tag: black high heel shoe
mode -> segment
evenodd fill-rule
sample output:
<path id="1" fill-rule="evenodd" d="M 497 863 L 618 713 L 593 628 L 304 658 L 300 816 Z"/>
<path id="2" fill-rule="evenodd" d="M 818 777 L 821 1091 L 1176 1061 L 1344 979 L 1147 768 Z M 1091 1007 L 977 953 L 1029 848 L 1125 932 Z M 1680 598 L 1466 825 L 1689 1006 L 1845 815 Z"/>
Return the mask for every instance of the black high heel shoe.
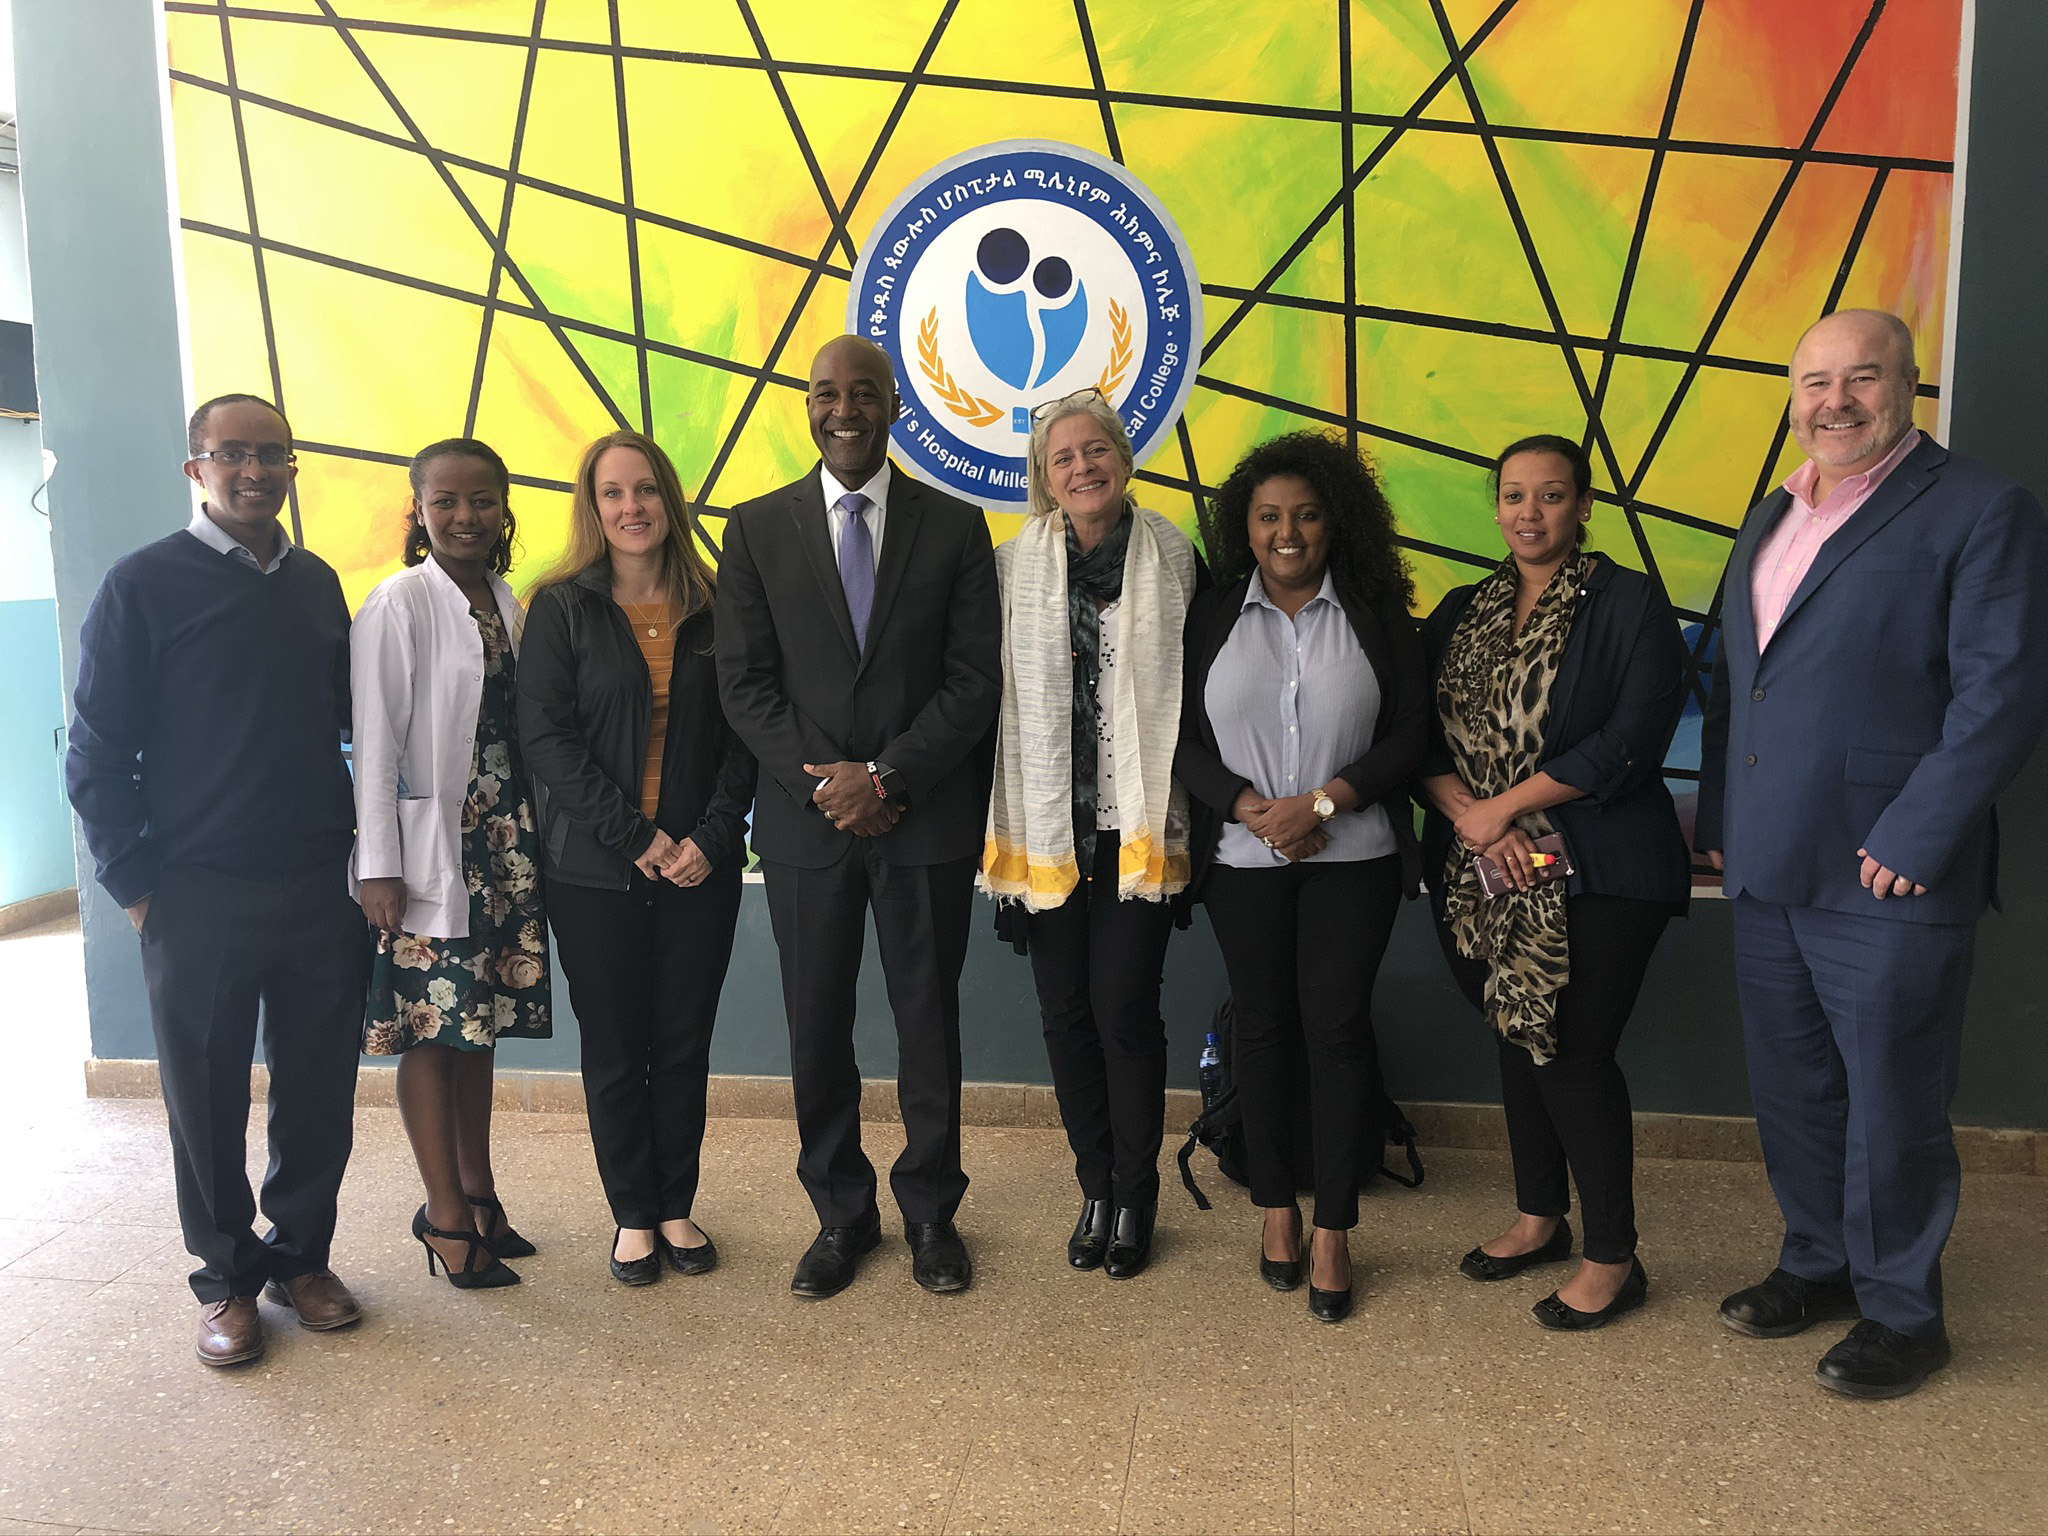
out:
<path id="1" fill-rule="evenodd" d="M 693 1276 L 710 1273 L 718 1266 L 719 1254 L 708 1232 L 704 1233 L 704 1243 L 691 1247 L 681 1247 L 672 1242 L 656 1227 L 657 1250 L 665 1254 L 671 1267 L 679 1274 Z"/>
<path id="2" fill-rule="evenodd" d="M 533 1243 L 510 1226 L 501 1203 L 496 1196 L 467 1196 L 470 1204 L 489 1216 L 490 1230 L 479 1229 L 486 1245 L 499 1259 L 520 1258 L 533 1256 L 538 1252 Z"/>
<path id="3" fill-rule="evenodd" d="M 638 1287 L 654 1284 L 661 1278 L 662 1246 L 658 1227 L 655 1231 L 655 1244 L 648 1254 L 637 1259 L 622 1261 L 616 1257 L 617 1239 L 624 1229 L 615 1227 L 614 1244 L 608 1256 L 610 1271 L 614 1279 L 627 1286 Z"/>
<path id="4" fill-rule="evenodd" d="M 1483 1247 L 1476 1247 L 1464 1256 L 1459 1265 L 1460 1272 L 1470 1280 L 1488 1282 L 1511 1278 L 1528 1268 L 1569 1258 L 1572 1251 L 1572 1233 L 1567 1221 L 1561 1219 L 1551 1237 L 1541 1247 L 1519 1255 L 1497 1256 L 1486 1253 Z"/>
<path id="5" fill-rule="evenodd" d="M 477 1231 L 449 1231 L 432 1226 L 427 1219 L 427 1208 L 423 1203 L 412 1221 L 412 1234 L 427 1251 L 430 1277 L 435 1274 L 437 1263 L 453 1287 L 460 1289 L 497 1288 L 521 1283 L 521 1277 L 495 1255 Z M 466 1250 L 461 1270 L 452 1267 L 430 1243 L 429 1238 L 466 1244 Z M 489 1259 L 488 1264 L 480 1268 L 475 1267 L 479 1252 Z"/>
<path id="6" fill-rule="evenodd" d="M 1129 1279 L 1139 1274 L 1149 1265 L 1156 1219 L 1157 1205 L 1155 1201 L 1142 1206 L 1122 1207 L 1115 1211 L 1112 1235 L 1104 1264 L 1104 1271 L 1111 1279 Z"/>
<path id="7" fill-rule="evenodd" d="M 1091 1270 L 1103 1266 L 1110 1245 L 1114 1220 L 1114 1209 L 1111 1201 L 1085 1198 L 1080 1215 L 1067 1246 L 1067 1262 L 1077 1270 Z"/>
<path id="8" fill-rule="evenodd" d="M 1302 1280 L 1301 1237 L 1299 1216 L 1297 1212 L 1296 1225 L 1296 1257 L 1292 1260 L 1274 1260 L 1265 1256 L 1262 1239 L 1259 1273 L 1267 1285 L 1279 1292 L 1291 1292 L 1299 1288 Z"/>
<path id="9" fill-rule="evenodd" d="M 1555 1291 L 1534 1305 L 1532 1312 L 1538 1324 L 1555 1331 L 1585 1331 L 1602 1327 L 1625 1313 L 1644 1306 L 1647 1292 L 1647 1275 L 1638 1258 L 1632 1258 L 1630 1272 L 1612 1301 L 1604 1308 L 1590 1312 L 1578 1310 L 1563 1302 Z"/>

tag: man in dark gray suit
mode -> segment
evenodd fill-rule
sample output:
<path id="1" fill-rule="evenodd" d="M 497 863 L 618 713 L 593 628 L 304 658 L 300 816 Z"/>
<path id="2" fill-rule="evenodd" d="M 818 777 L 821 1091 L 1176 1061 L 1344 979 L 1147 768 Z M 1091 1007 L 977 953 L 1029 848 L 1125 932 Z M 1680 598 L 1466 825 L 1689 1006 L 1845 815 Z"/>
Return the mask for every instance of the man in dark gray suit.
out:
<path id="1" fill-rule="evenodd" d="M 1720 1315 L 1733 1330 L 1757 1337 L 1787 1337 L 1831 1316 L 1863 1319 L 1818 1364 L 1820 1385 L 1853 1397 L 1898 1397 L 1949 1361 L 1939 1263 L 1956 1211 L 1961 1172 L 1949 1123 L 1976 923 L 1995 896 L 1995 798 L 2027 760 L 2048 716 L 2048 524 L 2035 497 L 1989 468 L 1949 453 L 1911 423 L 1917 376 L 1909 330 L 1888 313 L 1848 310 L 1819 321 L 1798 343 L 1791 365 L 1790 425 L 1809 461 L 1747 516 L 1724 579 L 1720 656 L 1705 722 L 1696 845 L 1720 869 L 1733 904 L 1737 971 L 1752 1090 L 1769 1174 L 1786 1223 L 1778 1265 L 1764 1281 L 1726 1299 Z"/>
<path id="2" fill-rule="evenodd" d="M 920 1286 L 938 1293 L 966 1288 L 972 1267 L 952 1220 L 968 1182 L 960 1167 L 960 1058 L 958 989 L 986 815 L 986 782 L 978 760 L 1000 704 L 1000 606 L 989 532 L 979 510 L 910 479 L 888 464 L 889 431 L 901 408 L 888 355 L 864 339 L 845 335 L 824 346 L 810 370 L 807 414 L 823 463 L 798 481 L 736 508 L 725 532 L 717 606 L 718 671 L 728 718 L 762 765 L 753 829 L 780 956 L 801 1148 L 798 1170 L 822 1229 L 798 1265 L 791 1289 L 814 1299 L 842 1291 L 879 1238 L 875 1170 L 860 1146 L 860 1074 L 853 1047 L 856 983 L 871 910 L 899 1043 L 898 1094 L 907 1142 L 890 1175 Z"/>

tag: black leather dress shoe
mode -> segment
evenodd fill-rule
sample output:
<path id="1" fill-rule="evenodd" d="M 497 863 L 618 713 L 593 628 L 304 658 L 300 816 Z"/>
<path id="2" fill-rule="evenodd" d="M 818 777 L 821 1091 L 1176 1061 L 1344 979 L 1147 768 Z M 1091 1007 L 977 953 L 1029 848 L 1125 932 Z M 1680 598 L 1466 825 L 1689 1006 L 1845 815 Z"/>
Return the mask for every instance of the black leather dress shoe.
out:
<path id="1" fill-rule="evenodd" d="M 1550 1239 L 1538 1248 L 1519 1255 L 1497 1256 L 1486 1253 L 1483 1247 L 1476 1247 L 1464 1256 L 1459 1267 L 1462 1274 L 1473 1281 L 1490 1282 L 1512 1278 L 1528 1268 L 1569 1258 L 1572 1251 L 1573 1238 L 1568 1222 L 1561 1219 Z"/>
<path id="2" fill-rule="evenodd" d="M 622 1261 L 616 1257 L 617 1231 L 615 1231 L 615 1242 L 609 1262 L 610 1271 L 614 1279 L 627 1286 L 638 1287 L 654 1284 L 661 1278 L 661 1255 L 658 1232 L 656 1246 L 647 1255 L 633 1260 Z"/>
<path id="3" fill-rule="evenodd" d="M 872 1212 L 865 1221 L 856 1225 L 823 1228 L 800 1260 L 791 1283 L 792 1293 L 808 1299 L 820 1299 L 835 1295 L 846 1288 L 857 1274 L 861 1257 L 876 1247 L 880 1237 L 879 1216 Z"/>
<path id="4" fill-rule="evenodd" d="M 1763 1282 L 1732 1294 L 1722 1302 L 1718 1314 L 1726 1326 L 1749 1337 L 1778 1338 L 1792 1336 L 1819 1322 L 1857 1315 L 1857 1303 L 1848 1279 L 1813 1282 L 1777 1267 Z"/>
<path id="5" fill-rule="evenodd" d="M 1815 1373 L 1821 1387 L 1840 1394 L 1864 1399 L 1885 1399 L 1903 1396 L 1916 1390 L 1932 1372 L 1950 1363 L 1951 1347 L 1945 1332 L 1921 1339 L 1906 1335 L 1868 1318 L 1857 1323 L 1847 1336 L 1822 1357 Z"/>
<path id="6" fill-rule="evenodd" d="M 1084 1199 L 1080 1215 L 1067 1247 L 1067 1261 L 1076 1270 L 1089 1270 L 1101 1267 L 1109 1249 L 1115 1210 L 1109 1200 Z"/>
<path id="7" fill-rule="evenodd" d="M 1157 1208 L 1156 1200 L 1143 1206 L 1120 1207 L 1115 1212 L 1114 1228 L 1104 1267 L 1106 1275 L 1114 1279 L 1127 1279 L 1139 1275 L 1148 1265 L 1151 1255 Z"/>
<path id="8" fill-rule="evenodd" d="M 1531 1309 L 1536 1321 L 1546 1328 L 1557 1331 L 1585 1331 L 1603 1327 L 1625 1313 L 1641 1307 L 1646 1299 L 1647 1277 L 1639 1259 L 1633 1259 L 1631 1270 L 1615 1297 L 1607 1306 L 1596 1311 L 1581 1311 L 1563 1302 L 1554 1291 Z"/>
<path id="9" fill-rule="evenodd" d="M 920 1223 L 905 1221 L 905 1237 L 912 1251 L 914 1281 L 927 1291 L 941 1294 L 965 1290 L 971 1282 L 972 1265 L 964 1243 L 951 1222 Z"/>
<path id="10" fill-rule="evenodd" d="M 719 1260 L 718 1250 L 707 1232 L 703 1243 L 692 1247 L 680 1247 L 672 1243 L 657 1230 L 658 1249 L 665 1254 L 670 1265 L 677 1273 L 690 1276 L 708 1274 L 717 1267 Z"/>

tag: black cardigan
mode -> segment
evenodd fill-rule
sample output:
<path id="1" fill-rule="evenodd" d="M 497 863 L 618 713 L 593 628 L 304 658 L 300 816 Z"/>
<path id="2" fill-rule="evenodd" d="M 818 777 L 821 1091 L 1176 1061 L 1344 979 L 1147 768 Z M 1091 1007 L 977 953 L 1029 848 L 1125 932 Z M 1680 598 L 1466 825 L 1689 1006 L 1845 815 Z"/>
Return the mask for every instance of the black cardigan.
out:
<path id="1" fill-rule="evenodd" d="M 1673 801 L 1661 771 L 1683 708 L 1685 651 L 1676 618 L 1660 585 L 1650 577 L 1597 555 L 1578 604 L 1554 684 L 1544 738 L 1541 770 L 1560 783 L 1584 792 L 1583 798 L 1552 807 L 1547 812 L 1578 871 L 1569 879 L 1569 894 L 1604 894 L 1670 903 L 1682 911 L 1690 897 L 1690 862 Z M 1455 772 L 1433 697 L 1446 651 L 1478 584 L 1448 592 L 1421 627 L 1430 678 L 1429 752 L 1417 779 Z M 1425 810 L 1421 852 L 1434 907 L 1441 914 L 1443 877 L 1454 834 L 1451 824 L 1417 787 L 1417 798 Z"/>
<path id="2" fill-rule="evenodd" d="M 713 657 L 713 614 L 707 609 L 688 618 L 676 634 L 657 813 L 652 823 L 640 811 L 641 786 L 652 707 L 652 679 L 626 616 L 611 596 L 608 566 L 601 562 L 569 580 L 540 589 L 531 600 L 518 661 L 518 713 L 522 754 L 530 777 L 546 794 L 542 829 L 546 877 L 579 886 L 626 889 L 633 873 L 632 861 L 651 845 L 657 827 L 675 839 L 692 838 L 716 870 L 733 867 L 744 861 L 747 818 L 755 788 L 756 762 L 728 725 L 720 703 Z"/>
<path id="3" fill-rule="evenodd" d="M 1419 871 L 1408 786 L 1427 748 L 1431 710 L 1423 650 L 1413 618 L 1395 602 L 1372 608 L 1356 597 L 1339 593 L 1341 606 L 1377 679 L 1381 698 L 1373 740 L 1363 756 L 1337 773 L 1357 793 L 1360 807 L 1385 806 L 1402 856 L 1404 891 L 1416 894 Z M 1222 760 L 1205 702 L 1207 680 L 1214 663 L 1242 613 L 1250 575 L 1195 597 L 1186 624 L 1181 727 L 1174 772 L 1190 795 L 1190 899 L 1199 899 L 1201 886 L 1235 802 L 1250 781 Z"/>

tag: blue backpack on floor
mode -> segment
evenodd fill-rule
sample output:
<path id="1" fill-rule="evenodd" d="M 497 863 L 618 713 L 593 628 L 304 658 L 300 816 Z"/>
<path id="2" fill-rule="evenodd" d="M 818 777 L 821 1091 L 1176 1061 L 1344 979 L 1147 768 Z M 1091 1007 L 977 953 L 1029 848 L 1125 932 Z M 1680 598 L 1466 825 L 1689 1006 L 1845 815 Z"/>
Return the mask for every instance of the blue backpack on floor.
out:
<path id="1" fill-rule="evenodd" d="M 1211 1029 L 1220 1042 L 1220 1075 L 1218 1090 L 1189 1128 L 1188 1137 L 1177 1157 L 1183 1183 L 1200 1210 L 1212 1208 L 1193 1175 L 1190 1162 L 1198 1145 L 1214 1152 L 1220 1172 L 1235 1183 L 1249 1187 L 1240 1103 L 1232 1069 L 1234 1021 L 1232 1001 L 1227 997 L 1218 1007 Z M 1366 1092 L 1382 1145 L 1402 1148 L 1410 1172 L 1406 1176 L 1382 1163 L 1376 1171 L 1406 1188 L 1416 1188 L 1423 1182 L 1425 1171 L 1417 1149 L 1415 1129 L 1402 1110 L 1385 1093 L 1375 1045 L 1370 1058 L 1370 1081 Z M 1312 1123 L 1306 1057 L 1297 1049 L 1293 1163 L 1297 1188 L 1306 1189 L 1313 1185 Z"/>

